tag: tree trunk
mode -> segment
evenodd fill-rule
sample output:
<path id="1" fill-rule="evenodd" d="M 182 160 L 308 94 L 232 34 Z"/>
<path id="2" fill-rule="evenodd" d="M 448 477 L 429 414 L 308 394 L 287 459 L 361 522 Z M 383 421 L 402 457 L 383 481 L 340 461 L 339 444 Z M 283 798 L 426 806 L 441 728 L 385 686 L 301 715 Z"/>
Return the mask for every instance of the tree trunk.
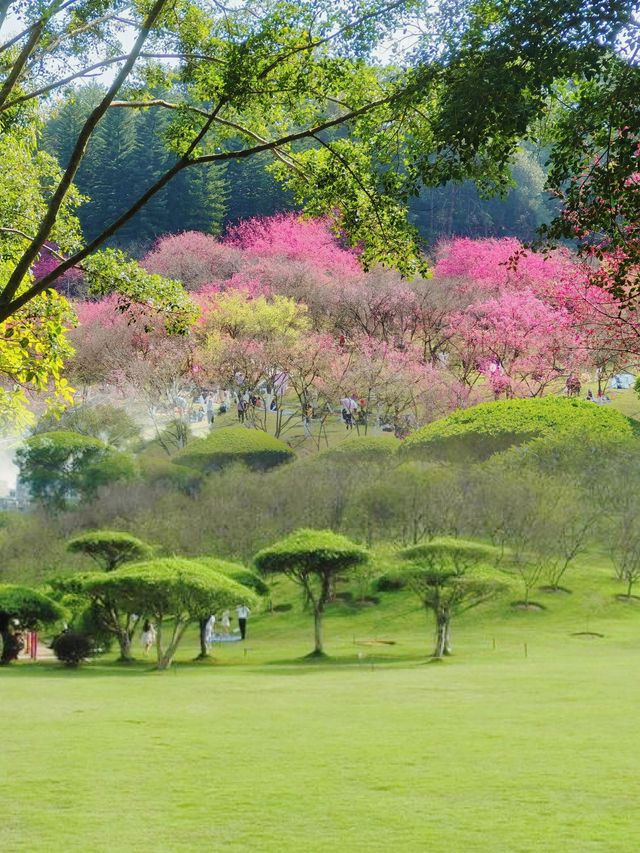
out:
<path id="1" fill-rule="evenodd" d="M 208 619 L 200 619 L 199 622 L 199 632 L 200 652 L 196 659 L 196 660 L 200 660 L 209 657 L 208 649 L 206 641 L 206 631 Z"/>
<path id="2" fill-rule="evenodd" d="M 131 637 L 128 631 L 122 629 L 117 634 L 117 639 L 120 649 L 120 655 L 118 659 L 121 662 L 126 662 L 128 663 L 133 661 L 133 656 L 131 650 Z"/>
<path id="3" fill-rule="evenodd" d="M 314 639 L 315 643 L 314 652 L 315 655 L 320 655 L 324 654 L 323 646 L 322 627 L 322 623 L 323 613 L 317 606 L 314 610 Z"/>
<path id="4" fill-rule="evenodd" d="M 158 628 L 157 637 L 158 662 L 157 669 L 160 671 L 166 671 L 171 665 L 180 643 L 188 626 L 189 622 L 177 622 L 170 641 L 164 652 L 162 650 L 161 641 L 159 640 L 160 632 Z"/>
<path id="5" fill-rule="evenodd" d="M 451 633 L 451 629 L 450 620 L 447 620 L 447 623 L 445 637 L 445 655 L 449 656 L 453 654 L 452 650 Z"/>
<path id="6" fill-rule="evenodd" d="M 10 663 L 13 659 L 13 649 L 12 636 L 9 630 L 10 621 L 8 616 L 2 615 L 0 618 L 0 637 L 2 644 L 2 652 L 0 656 L 0 665 L 5 665 Z"/>
<path id="7" fill-rule="evenodd" d="M 437 659 L 441 659 L 445 656 L 450 654 L 449 639 L 450 630 L 449 625 L 449 618 L 447 614 L 441 613 L 436 613 L 436 642 L 433 657 Z"/>

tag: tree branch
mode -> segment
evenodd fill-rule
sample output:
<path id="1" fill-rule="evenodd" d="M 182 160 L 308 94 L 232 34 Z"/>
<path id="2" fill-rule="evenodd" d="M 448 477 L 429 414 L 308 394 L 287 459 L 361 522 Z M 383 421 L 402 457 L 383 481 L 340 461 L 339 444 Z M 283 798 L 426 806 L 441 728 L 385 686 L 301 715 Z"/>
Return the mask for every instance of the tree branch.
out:
<path id="1" fill-rule="evenodd" d="M 0 296 L 0 305 L 5 308 L 9 305 L 28 270 L 48 236 L 56 220 L 57 216 L 85 153 L 86 146 L 94 129 L 128 76 L 153 26 L 169 0 L 156 0 L 149 12 L 139 35 L 123 67 L 101 101 L 87 119 L 78 137 L 66 169 L 52 197 L 34 240 L 24 253 L 14 270 Z"/>
<path id="2" fill-rule="evenodd" d="M 312 137 L 321 131 L 349 121 L 379 106 L 390 103 L 399 97 L 401 93 L 397 93 L 375 101 L 358 109 L 305 130 L 290 134 L 275 140 L 237 151 L 221 152 L 190 159 L 190 154 L 195 149 L 217 117 L 215 110 L 190 146 L 188 151 L 126 211 L 106 228 L 92 241 L 16 298 L 0 300 L 0 323 L 40 293 L 51 287 L 54 281 L 97 249 L 127 222 L 178 173 L 184 169 L 198 164 L 220 162 L 245 158 L 281 147 L 291 142 Z M 222 109 L 222 102 L 216 110 Z"/>
<path id="3" fill-rule="evenodd" d="M 5 226 L 0 226 L 0 233 L 11 233 L 22 237 L 28 241 L 33 241 L 34 237 L 17 228 Z M 62 261 L 66 260 L 65 256 L 61 254 L 51 246 L 50 246 L 45 243 L 43 246 L 47 251 Z"/>
<path id="4" fill-rule="evenodd" d="M 155 106 L 173 110 L 187 110 L 208 118 L 211 114 L 205 110 L 188 104 L 175 104 L 162 99 L 154 99 L 145 101 L 113 101 L 110 108 L 146 108 Z M 215 123 L 228 127 L 253 140 L 263 144 L 268 144 L 268 140 L 250 129 L 240 124 L 223 118 L 218 115 L 215 119 Z M 291 156 L 277 148 L 272 148 L 271 153 L 286 165 L 304 178 L 304 173 Z"/>
<path id="5" fill-rule="evenodd" d="M 34 50 L 44 28 L 44 20 L 39 20 L 34 27 L 29 38 L 21 50 L 8 75 L 0 91 L 0 109 L 1 109 L 22 73 L 30 56 Z"/>
<path id="6" fill-rule="evenodd" d="M 16 105 L 48 93 L 62 87 L 95 71 L 126 60 L 130 54 L 124 54 L 104 59 L 71 74 L 66 77 L 25 94 L 10 101 L 0 108 L 0 112 Z M 138 58 L 147 59 L 190 59 L 195 58 L 221 64 L 225 62 L 215 57 L 193 54 L 157 53 L 141 52 Z"/>

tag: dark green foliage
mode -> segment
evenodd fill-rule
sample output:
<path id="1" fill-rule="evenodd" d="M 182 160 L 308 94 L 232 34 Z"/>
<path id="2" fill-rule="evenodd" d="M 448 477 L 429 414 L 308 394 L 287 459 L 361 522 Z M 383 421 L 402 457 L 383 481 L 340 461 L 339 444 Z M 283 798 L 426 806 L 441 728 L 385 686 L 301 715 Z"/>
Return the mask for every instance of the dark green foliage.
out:
<path id="1" fill-rule="evenodd" d="M 418 197 L 411 200 L 409 209 L 411 219 L 428 245 L 432 245 L 440 238 L 455 236 L 465 236 L 475 238 L 514 236 L 523 241 L 531 241 L 536 235 L 536 229 L 551 218 L 555 209 L 543 191 L 547 175 L 539 162 L 526 148 L 517 155 L 511 169 L 512 185 L 503 196 L 483 198 L 472 181 L 450 182 L 443 186 L 423 188 Z"/>
<path id="2" fill-rule="evenodd" d="M 153 549 L 146 543 L 136 537 L 121 531 L 98 530 L 86 533 L 71 539 L 67 546 L 68 550 L 73 553 L 82 553 L 92 558 L 106 571 L 113 571 L 125 562 L 138 561 L 148 558 L 152 555 Z"/>
<path id="3" fill-rule="evenodd" d="M 169 487 L 183 492 L 189 495 L 195 495 L 199 491 L 203 478 L 200 473 L 186 466 L 171 462 L 166 459 L 161 459 L 147 456 L 139 457 L 139 465 L 142 478 L 150 484 L 157 484 Z"/>
<path id="4" fill-rule="evenodd" d="M 525 444 L 542 436 L 561 433 L 568 436 L 585 431 L 602 436 L 615 434 L 631 437 L 638 432 L 637 424 L 617 411 L 585 401 L 555 397 L 516 399 L 481 404 L 455 412 L 451 415 L 421 428 L 404 440 L 400 453 L 406 455 L 461 460 L 483 459 L 516 445 Z"/>
<path id="5" fill-rule="evenodd" d="M 79 216 L 84 235 L 89 240 L 130 206 L 144 188 L 148 187 L 174 163 L 175 157 L 164 140 L 172 117 L 166 110 L 158 109 L 144 110 L 110 109 L 98 126 L 89 144 L 76 178 L 76 186 L 90 200 L 79 209 Z M 181 173 L 149 202 L 117 235 L 117 244 L 128 245 L 134 252 L 138 245 L 141 250 L 164 233 L 186 230 L 201 230 L 215 234 L 220 233 L 226 210 L 227 184 L 223 167 L 212 165 Z M 102 94 L 101 86 L 89 86 L 76 89 L 68 100 L 54 111 L 43 132 L 43 147 L 65 167 L 71 153 L 71 146 L 83 121 Z"/>
<path id="6" fill-rule="evenodd" d="M 374 585 L 376 590 L 379 592 L 395 592 L 404 589 L 408 583 L 406 579 L 400 572 L 387 572 L 376 580 Z"/>
<path id="7" fill-rule="evenodd" d="M 127 454 L 116 451 L 98 439 L 68 431 L 61 431 L 38 434 L 28 438 L 15 454 L 20 473 L 20 480 L 28 487 L 33 498 L 50 509 L 60 510 L 80 500 L 93 497 L 101 486 L 122 479 L 131 479 L 137 474 L 134 459 Z"/>
<path id="8" fill-rule="evenodd" d="M 262 470 L 268 469 L 289 461 L 294 457 L 293 451 L 282 441 L 262 431 L 240 427 L 228 427 L 212 431 L 206 438 L 194 440 L 173 458 L 177 464 L 189 466 L 206 473 L 221 469 L 235 462 L 240 462 L 253 469 Z"/>
<path id="9" fill-rule="evenodd" d="M 87 606 L 84 606 L 73 618 L 70 625 L 73 630 L 85 635 L 92 640 L 94 647 L 94 653 L 104 653 L 110 650 L 114 639 L 113 635 L 105 625 L 103 609 L 93 602 Z"/>
<path id="10" fill-rule="evenodd" d="M 58 660 L 70 667 L 77 667 L 81 663 L 94 655 L 95 651 L 93 639 L 85 634 L 78 631 L 68 630 L 54 638 L 51 644 L 51 647 Z"/>
<path id="11" fill-rule="evenodd" d="M 14 632 L 14 620 L 18 623 L 19 630 L 35 630 L 45 624 L 51 624 L 63 618 L 65 614 L 64 608 L 47 596 L 31 588 L 12 584 L 2 584 L 0 588 L 0 638 L 2 642 L 2 653 L 0 657 L 0 664 L 7 664 L 16 657 L 22 647 Z"/>

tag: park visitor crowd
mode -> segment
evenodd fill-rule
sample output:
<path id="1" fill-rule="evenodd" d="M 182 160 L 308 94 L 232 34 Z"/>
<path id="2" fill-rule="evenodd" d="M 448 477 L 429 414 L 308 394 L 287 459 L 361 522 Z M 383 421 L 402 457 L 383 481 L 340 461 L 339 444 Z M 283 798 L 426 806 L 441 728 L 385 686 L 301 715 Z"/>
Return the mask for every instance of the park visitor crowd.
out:
<path id="1" fill-rule="evenodd" d="M 211 614 L 207 620 L 205 630 L 205 642 L 208 648 L 215 642 L 226 642 L 234 639 L 245 640 L 246 636 L 247 621 L 251 611 L 245 604 L 235 607 L 238 623 L 238 627 L 232 634 L 231 627 L 232 618 L 230 610 L 226 609 L 220 614 L 219 619 L 217 614 Z M 146 655 L 158 639 L 155 626 L 147 619 L 144 623 L 141 635 L 141 642 Z M 220 630 L 216 632 L 216 625 L 220 625 Z"/>

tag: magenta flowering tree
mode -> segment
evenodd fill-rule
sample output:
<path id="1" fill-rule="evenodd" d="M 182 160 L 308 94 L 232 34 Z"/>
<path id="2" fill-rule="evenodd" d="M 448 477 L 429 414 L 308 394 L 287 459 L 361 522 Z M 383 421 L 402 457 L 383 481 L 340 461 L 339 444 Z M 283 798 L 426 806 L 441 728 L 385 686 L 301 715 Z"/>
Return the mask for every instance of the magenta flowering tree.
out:
<path id="1" fill-rule="evenodd" d="M 480 375 L 487 381 L 495 397 L 538 396 L 545 392 L 553 381 L 571 374 L 585 365 L 587 358 L 580 332 L 575 329 L 571 315 L 564 307 L 555 308 L 545 303 L 528 289 L 517 292 L 506 292 L 496 298 L 477 303 L 451 317 L 451 325 L 455 332 L 453 347 L 455 357 L 451 359 L 450 367 L 455 373 L 457 361 L 461 365 L 460 379 L 471 386 Z"/>
<path id="2" fill-rule="evenodd" d="M 257 217 L 242 221 L 228 229 L 224 243 L 254 255 L 265 257 L 277 256 L 291 260 L 307 262 L 320 269 L 335 276 L 349 276 L 358 274 L 361 270 L 356 253 L 341 246 L 327 219 L 317 219 L 304 218 L 293 212 L 266 217 Z"/>

